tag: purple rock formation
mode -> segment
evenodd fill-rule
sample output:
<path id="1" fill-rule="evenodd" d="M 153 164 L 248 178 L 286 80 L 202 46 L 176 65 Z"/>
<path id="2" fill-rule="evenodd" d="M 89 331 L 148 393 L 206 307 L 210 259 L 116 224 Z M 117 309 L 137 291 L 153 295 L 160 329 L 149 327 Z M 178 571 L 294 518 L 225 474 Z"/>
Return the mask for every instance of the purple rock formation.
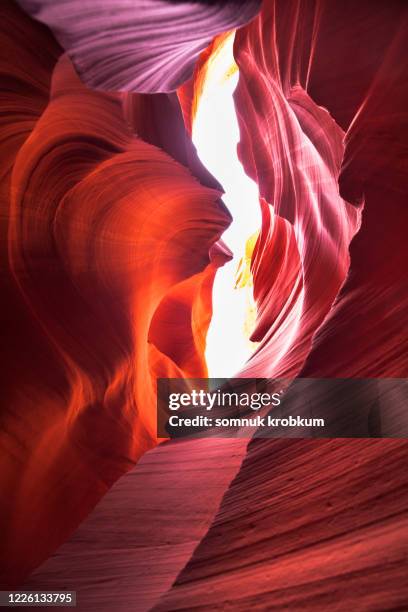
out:
<path id="1" fill-rule="evenodd" d="M 173 91 L 191 76 L 196 59 L 216 34 L 244 25 L 255 16 L 261 5 L 260 0 L 251 0 L 238 4 L 232 0 L 215 2 L 208 4 L 197 2 L 170 2 L 166 0 L 58 0 L 18 0 L 21 7 L 33 17 L 49 26 L 72 60 L 82 80 L 91 87 L 108 91 L 134 91 L 148 93 Z"/>

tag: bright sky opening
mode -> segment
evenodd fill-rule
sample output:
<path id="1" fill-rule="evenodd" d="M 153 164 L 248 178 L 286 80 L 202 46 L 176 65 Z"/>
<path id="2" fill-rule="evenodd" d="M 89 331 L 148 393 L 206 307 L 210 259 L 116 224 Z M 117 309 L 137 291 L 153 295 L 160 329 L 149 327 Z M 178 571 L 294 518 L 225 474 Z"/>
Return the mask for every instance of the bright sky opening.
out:
<path id="1" fill-rule="evenodd" d="M 207 339 L 206 358 L 210 377 L 231 377 L 239 371 L 257 346 L 248 340 L 255 321 L 255 307 L 252 294 L 252 283 L 248 282 L 245 287 L 236 288 L 238 265 L 245 252 L 246 241 L 261 227 L 261 217 L 258 196 L 258 187 L 245 173 L 237 155 L 237 144 L 239 140 L 239 128 L 233 98 L 233 93 L 238 83 L 239 73 L 233 57 L 233 46 L 234 34 L 232 34 L 214 59 L 206 80 L 193 125 L 193 140 L 201 160 L 222 185 L 225 191 L 223 199 L 233 217 L 233 222 L 222 238 L 234 254 L 234 258 L 217 272 L 213 293 L 213 315 Z"/>

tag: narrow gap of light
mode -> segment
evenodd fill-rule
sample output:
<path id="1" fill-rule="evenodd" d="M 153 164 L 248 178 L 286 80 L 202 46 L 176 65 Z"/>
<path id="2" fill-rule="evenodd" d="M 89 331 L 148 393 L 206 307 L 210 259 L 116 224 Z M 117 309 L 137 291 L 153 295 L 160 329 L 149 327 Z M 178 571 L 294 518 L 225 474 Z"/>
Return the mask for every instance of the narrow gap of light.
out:
<path id="1" fill-rule="evenodd" d="M 225 191 L 223 199 L 233 217 L 233 222 L 223 236 L 223 240 L 233 252 L 235 258 L 218 270 L 214 284 L 213 297 L 213 314 L 207 338 L 206 358 L 210 377 L 231 377 L 241 369 L 256 347 L 249 339 L 255 320 L 255 306 L 253 300 L 251 283 L 242 288 L 235 288 L 238 265 L 244 254 L 247 239 L 260 229 L 261 219 L 257 185 L 246 175 L 237 155 L 237 144 L 239 140 L 239 128 L 233 100 L 233 94 L 238 82 L 239 73 L 233 57 L 233 43 L 234 35 L 232 34 L 214 60 L 209 71 L 200 100 L 193 126 L 193 140 L 201 160 L 222 185 Z"/>

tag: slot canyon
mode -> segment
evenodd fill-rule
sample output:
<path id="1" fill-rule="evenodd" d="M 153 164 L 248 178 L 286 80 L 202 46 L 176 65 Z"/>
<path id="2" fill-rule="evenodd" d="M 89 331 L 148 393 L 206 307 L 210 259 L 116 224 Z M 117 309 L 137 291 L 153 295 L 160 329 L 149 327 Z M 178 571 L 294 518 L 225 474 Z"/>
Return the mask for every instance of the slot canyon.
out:
<path id="1" fill-rule="evenodd" d="M 1 269 L 2 321 L 0 441 L 0 583 L 3 589 L 77 590 L 78 609 L 86 611 L 271 610 L 408 611 L 408 434 L 384 436 L 269 438 L 263 436 L 167 440 L 157 435 L 157 378 L 197 379 L 238 377 L 260 379 L 408 379 L 408 183 L 408 99 L 407 70 L 408 4 L 402 0 L 105 0 L 2 0 L 0 8 L 1 64 Z M 334 399 L 328 411 L 335 416 L 341 408 Z M 406 405 L 407 393 L 395 400 Z"/>

